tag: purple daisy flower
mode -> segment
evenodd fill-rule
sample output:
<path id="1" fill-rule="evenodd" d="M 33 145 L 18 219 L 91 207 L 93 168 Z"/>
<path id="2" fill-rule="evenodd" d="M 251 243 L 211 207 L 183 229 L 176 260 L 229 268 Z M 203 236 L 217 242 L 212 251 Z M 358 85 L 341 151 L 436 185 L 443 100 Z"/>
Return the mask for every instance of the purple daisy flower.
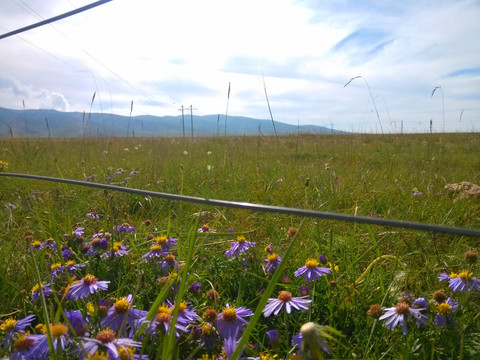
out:
<path id="1" fill-rule="evenodd" d="M 55 353 L 65 353 L 67 348 L 70 344 L 74 344 L 74 341 L 68 337 L 68 327 L 64 324 L 59 323 L 55 324 L 50 324 L 50 332 L 52 341 L 53 349 Z M 49 346 L 48 341 L 47 334 L 35 335 L 36 341 L 25 356 L 26 359 L 39 359 L 48 358 L 49 354 Z"/>
<path id="2" fill-rule="evenodd" d="M 123 223 L 122 225 L 116 226 L 113 227 L 113 230 L 122 233 L 130 233 L 134 232 L 135 228 L 135 227 L 127 223 Z"/>
<path id="3" fill-rule="evenodd" d="M 99 220 L 99 215 L 92 211 L 93 212 L 89 212 L 85 215 L 88 217 L 95 220 Z"/>
<path id="4" fill-rule="evenodd" d="M 134 359 L 132 349 L 141 347 L 141 343 L 128 338 L 116 338 L 114 330 L 106 329 L 101 331 L 97 334 L 95 339 L 85 338 L 83 339 L 82 343 L 84 351 L 79 349 L 78 355 L 81 360 L 85 359 L 87 354 L 92 355 L 99 350 L 107 349 L 106 350 L 110 358 L 117 360 L 122 358 L 129 359 Z M 144 355 L 141 359 L 145 359 Z"/>
<path id="5" fill-rule="evenodd" d="M 254 242 L 247 241 L 244 236 L 238 236 L 236 242 L 232 242 L 231 244 L 231 248 L 225 252 L 225 256 L 228 257 L 234 256 L 237 257 L 242 253 L 246 251 L 251 247 L 255 247 L 256 243 Z"/>
<path id="6" fill-rule="evenodd" d="M 165 303 L 157 308 L 157 314 L 155 318 L 148 322 L 145 333 L 149 335 L 155 335 L 159 329 L 163 329 L 166 334 L 169 330 L 172 316 L 173 308 Z M 182 331 L 184 333 L 188 332 L 186 326 L 188 323 L 178 317 L 175 326 L 175 332 L 177 339 Z M 146 319 L 146 314 L 137 322 L 140 324 L 147 322 Z"/>
<path id="7" fill-rule="evenodd" d="M 175 256 L 171 254 L 167 254 L 164 259 L 161 260 L 159 266 L 161 271 L 168 274 L 170 269 L 170 268 L 174 268 L 177 264 L 177 261 L 175 260 Z"/>
<path id="8" fill-rule="evenodd" d="M 163 251 L 166 252 L 170 251 L 170 249 L 176 245 L 178 240 L 177 238 L 168 238 L 165 236 L 159 236 L 155 238 L 155 240 L 156 244 L 161 246 Z"/>
<path id="9" fill-rule="evenodd" d="M 36 302 L 39 298 L 41 296 L 40 291 L 43 291 L 43 293 L 46 298 L 50 297 L 53 291 L 51 288 L 51 284 L 49 283 L 47 284 L 42 284 L 41 287 L 41 289 L 39 284 L 34 285 L 34 286 L 31 291 L 32 291 L 32 297 L 31 301 L 32 303 Z"/>
<path id="10" fill-rule="evenodd" d="M 25 333 L 21 332 L 23 333 L 18 333 L 14 342 L 14 351 L 10 358 L 12 360 L 39 359 L 35 354 L 31 354 L 30 351 L 32 347 L 36 342 L 41 335 L 30 335 L 29 333 Z"/>
<path id="11" fill-rule="evenodd" d="M 80 280 L 75 282 L 71 284 L 66 295 L 66 300 L 72 300 L 85 299 L 89 295 L 95 293 L 100 290 L 107 290 L 110 281 L 99 281 L 94 275 L 88 274 Z"/>
<path id="12" fill-rule="evenodd" d="M 84 319 L 80 311 L 81 310 L 74 310 L 70 311 L 65 311 L 65 315 L 73 329 L 75 333 L 73 334 L 69 328 L 69 335 L 73 336 L 73 335 L 82 337 L 87 335 L 88 337 L 87 328 L 87 324 Z"/>
<path id="13" fill-rule="evenodd" d="M 197 282 L 193 284 L 189 287 L 189 292 L 191 292 L 193 294 L 197 295 L 201 293 L 201 284 L 198 282 Z"/>
<path id="14" fill-rule="evenodd" d="M 406 335 L 407 331 L 406 320 L 410 318 L 410 319 L 415 318 L 418 326 L 428 324 L 428 316 L 424 315 L 421 311 L 425 309 L 417 309 L 411 308 L 408 304 L 404 302 L 400 302 L 396 307 L 386 308 L 384 314 L 380 316 L 379 320 L 383 320 L 387 319 L 385 325 L 389 330 L 394 330 L 399 323 L 402 327 L 403 334 Z"/>
<path id="15" fill-rule="evenodd" d="M 298 310 L 307 310 L 311 300 L 306 299 L 307 296 L 297 297 L 292 297 L 291 293 L 286 291 L 281 291 L 278 296 L 278 298 L 270 298 L 267 300 L 268 302 L 262 312 L 265 317 L 269 316 L 273 313 L 274 315 L 278 315 L 284 305 L 287 313 L 290 314 L 292 307 Z"/>
<path id="16" fill-rule="evenodd" d="M 438 305 L 437 309 L 438 313 L 435 317 L 434 322 L 437 327 L 442 328 L 446 328 L 449 322 L 455 325 L 455 322 L 453 318 L 452 313 L 456 311 L 458 307 L 458 303 L 450 298 L 449 297 L 446 301 Z"/>
<path id="17" fill-rule="evenodd" d="M 154 244 L 150 246 L 150 251 L 144 255 L 143 254 L 142 259 L 146 259 L 146 261 L 157 258 L 158 259 L 166 255 L 167 254 L 164 250 L 163 252 L 162 246 L 157 244 Z"/>
<path id="18" fill-rule="evenodd" d="M 25 328 L 31 325 L 35 318 L 35 315 L 29 315 L 24 318 L 20 320 L 16 320 L 13 318 L 9 318 L 4 321 L 0 326 L 0 330 L 5 333 L 3 339 L 0 343 L 0 346 L 8 347 L 11 343 L 16 335 L 20 332 L 25 332 Z"/>
<path id="19" fill-rule="evenodd" d="M 102 259 L 106 259 L 110 257 L 114 258 L 118 257 L 122 257 L 129 254 L 128 250 L 128 246 L 123 244 L 122 242 L 114 242 L 113 246 L 110 253 L 106 253 L 102 254 Z"/>
<path id="20" fill-rule="evenodd" d="M 83 264 L 76 264 L 74 260 L 70 260 L 65 263 L 64 268 L 66 270 L 72 275 L 75 272 L 86 266 Z"/>
<path id="21" fill-rule="evenodd" d="M 105 328 L 111 329 L 116 332 L 125 324 L 129 324 L 131 328 L 135 328 L 138 323 L 138 319 L 146 316 L 148 312 L 131 308 L 132 299 L 132 295 L 128 295 L 127 297 L 124 297 L 118 300 L 112 305 L 108 311 L 107 316 L 102 319 L 101 325 Z"/>
<path id="22" fill-rule="evenodd" d="M 330 268 L 323 267 L 319 267 L 319 262 L 311 257 L 305 262 L 305 266 L 298 269 L 294 274 L 297 277 L 304 276 L 304 280 L 306 280 L 309 282 L 313 281 L 320 277 L 331 273 Z"/>
<path id="23" fill-rule="evenodd" d="M 62 274 L 64 273 L 64 266 L 60 263 L 55 263 L 51 264 L 47 264 L 49 268 L 51 277 L 52 282 L 53 280 L 53 279 L 57 278 Z"/>
<path id="24" fill-rule="evenodd" d="M 72 234 L 74 237 L 78 238 L 83 237 L 84 233 L 84 227 L 77 227 L 73 229 Z"/>
<path id="25" fill-rule="evenodd" d="M 218 232 L 214 229 L 212 229 L 207 225 L 205 224 L 200 227 L 202 228 L 197 229 L 197 232 L 204 233 L 214 233 Z"/>
<path id="26" fill-rule="evenodd" d="M 454 273 L 447 275 L 443 272 L 439 277 L 440 281 L 449 279 L 449 286 L 454 292 L 461 291 L 465 293 L 470 290 L 473 292 L 480 291 L 480 280 L 472 276 L 473 274 L 467 270 L 461 270 L 458 274 Z"/>
<path id="27" fill-rule="evenodd" d="M 244 307 L 240 307 L 236 308 L 230 307 L 228 303 L 226 307 L 217 317 L 217 329 L 222 339 L 233 338 L 239 339 L 241 333 L 248 322 L 244 317 L 248 317 L 253 315 L 252 311 Z"/>
<path id="28" fill-rule="evenodd" d="M 274 329 L 267 331 L 266 334 L 270 344 L 275 347 L 280 344 L 281 339 L 280 338 L 279 332 L 277 329 Z"/>
<path id="29" fill-rule="evenodd" d="M 267 254 L 267 259 L 264 260 L 266 264 L 265 266 L 265 270 L 267 273 L 274 272 L 278 267 L 281 263 L 282 259 L 277 253 L 273 252 L 268 255 Z"/>
<path id="30" fill-rule="evenodd" d="M 193 305 L 187 304 L 187 302 L 183 300 L 180 304 L 179 308 L 179 312 L 177 320 L 179 323 L 186 326 L 192 322 L 196 321 L 198 317 L 198 316 L 193 308 Z M 175 304 L 172 303 L 168 300 L 166 300 L 166 304 L 173 309 Z"/>

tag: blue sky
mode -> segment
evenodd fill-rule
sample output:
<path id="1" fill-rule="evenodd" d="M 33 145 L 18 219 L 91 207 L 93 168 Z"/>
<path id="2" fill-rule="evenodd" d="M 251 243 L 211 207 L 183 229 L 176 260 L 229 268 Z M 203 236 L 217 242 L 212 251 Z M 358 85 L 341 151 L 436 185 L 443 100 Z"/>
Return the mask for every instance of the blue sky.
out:
<path id="1" fill-rule="evenodd" d="M 268 119 L 269 113 L 264 91 L 264 81 L 275 120 L 293 124 L 310 124 L 330 126 L 343 130 L 361 132 L 399 132 L 402 125 L 405 132 L 428 132 L 431 120 L 435 131 L 480 131 L 480 17 L 480 1 L 416 0 L 397 1 L 231 0 L 140 0 L 114 0 L 109 3 L 72 17 L 0 41 L 0 106 L 10 108 L 47 108 L 70 111 L 89 111 L 93 92 L 97 93 L 91 110 L 128 115 L 133 100 L 133 115 L 176 115 L 180 107 L 193 105 L 198 115 L 225 113 L 227 106 L 227 90 L 231 84 L 228 114 Z M 0 33 L 5 33 L 88 4 L 95 0 L 2 0 L 0 4 Z M 349 80 L 361 75 L 346 86 Z"/>

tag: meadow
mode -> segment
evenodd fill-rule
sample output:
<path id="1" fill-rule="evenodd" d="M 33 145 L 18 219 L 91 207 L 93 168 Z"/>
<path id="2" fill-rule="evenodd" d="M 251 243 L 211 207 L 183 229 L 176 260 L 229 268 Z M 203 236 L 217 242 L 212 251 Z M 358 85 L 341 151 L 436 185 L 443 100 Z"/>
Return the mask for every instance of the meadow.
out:
<path id="1" fill-rule="evenodd" d="M 0 358 L 108 359 L 228 359 L 232 358 L 285 359 L 474 359 L 480 357 L 480 295 L 479 238 L 430 233 L 419 231 L 208 206 L 57 183 L 0 176 L 0 330 Z M 480 137 L 474 133 L 463 134 L 345 135 L 295 135 L 278 137 L 158 138 L 0 139 L 0 171 L 40 175 L 200 197 L 480 229 L 480 200 L 445 193 L 445 184 L 467 181 L 480 185 Z"/>

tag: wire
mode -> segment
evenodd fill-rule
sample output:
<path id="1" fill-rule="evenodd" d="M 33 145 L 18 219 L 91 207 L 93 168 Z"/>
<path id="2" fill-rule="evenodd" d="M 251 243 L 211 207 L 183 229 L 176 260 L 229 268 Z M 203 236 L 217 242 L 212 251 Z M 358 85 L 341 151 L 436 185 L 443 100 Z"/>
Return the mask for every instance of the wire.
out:
<path id="1" fill-rule="evenodd" d="M 45 181 L 56 182 L 122 192 L 165 199 L 203 204 L 205 205 L 244 209 L 255 211 L 286 214 L 298 216 L 350 222 L 355 223 L 362 223 L 390 227 L 401 228 L 457 235 L 461 236 L 480 237 L 480 230 L 458 227 L 451 227 L 438 225 L 401 221 L 382 218 L 376 218 L 335 213 L 274 206 L 250 203 L 211 199 L 156 192 L 105 184 L 93 183 L 82 181 L 41 176 L 25 174 L 5 173 L 0 173 L 0 176 L 24 178 Z"/>

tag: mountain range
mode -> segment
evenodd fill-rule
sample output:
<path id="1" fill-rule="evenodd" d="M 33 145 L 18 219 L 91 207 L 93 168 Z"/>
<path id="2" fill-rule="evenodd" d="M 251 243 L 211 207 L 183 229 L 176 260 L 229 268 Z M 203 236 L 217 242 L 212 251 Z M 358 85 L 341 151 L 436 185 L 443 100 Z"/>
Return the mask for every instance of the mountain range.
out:
<path id="1" fill-rule="evenodd" d="M 234 116 L 222 114 L 198 116 L 189 114 L 184 116 L 182 122 L 182 116 L 153 116 L 149 115 L 133 116 L 124 116 L 107 113 L 62 112 L 54 110 L 14 110 L 0 107 L 0 137 L 50 137 L 54 138 L 91 137 L 126 137 L 128 131 L 128 136 L 145 137 L 190 137 L 224 135 L 273 135 L 275 131 L 279 135 L 305 133 L 323 134 L 328 133 L 341 134 L 345 132 L 314 125 L 293 125 L 274 121 L 275 129 L 271 120 L 250 118 L 241 116 Z"/>

